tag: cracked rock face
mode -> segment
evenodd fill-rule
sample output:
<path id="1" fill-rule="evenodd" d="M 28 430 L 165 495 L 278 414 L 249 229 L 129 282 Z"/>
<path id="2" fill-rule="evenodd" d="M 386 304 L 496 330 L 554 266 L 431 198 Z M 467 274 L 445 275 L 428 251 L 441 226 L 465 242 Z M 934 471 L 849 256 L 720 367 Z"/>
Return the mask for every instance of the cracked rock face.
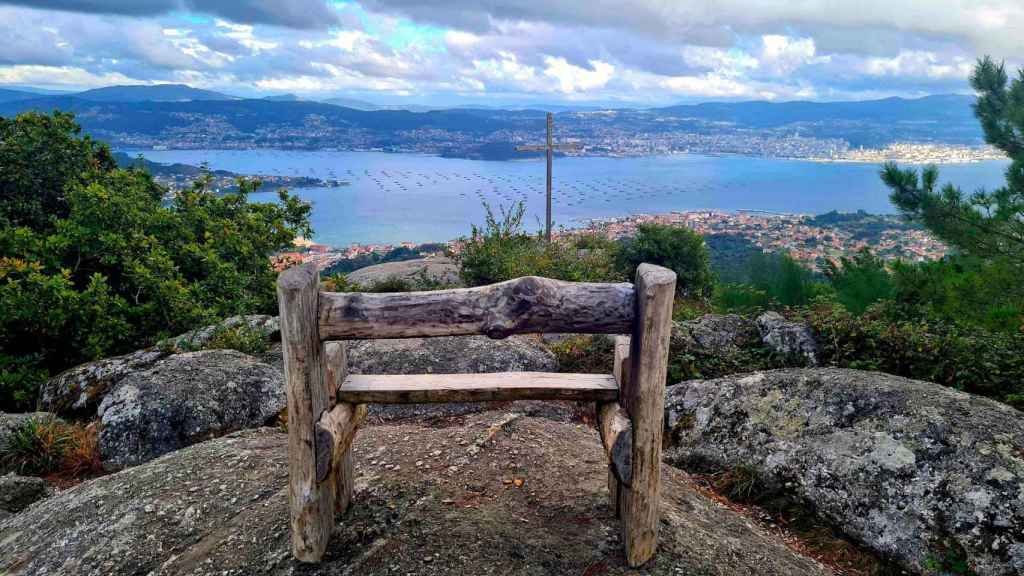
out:
<path id="1" fill-rule="evenodd" d="M 167 356 L 147 369 L 131 373 L 119 381 L 115 389 L 105 396 L 99 408 L 101 427 L 99 446 L 104 466 L 112 470 L 135 465 L 177 449 L 240 429 L 259 427 L 276 417 L 286 405 L 283 375 L 276 369 L 242 353 L 230 350 L 211 350 Z"/>
<path id="2" fill-rule="evenodd" d="M 1024 573 L 1024 414 L 997 402 L 933 384 L 879 373 L 837 369 L 784 369 L 702 381 L 685 382 L 669 388 L 666 406 L 668 424 L 677 443 L 665 457 L 689 469 L 726 469 L 741 465 L 754 465 L 765 482 L 796 494 L 849 535 L 916 572 L 953 550 L 965 556 L 973 570 L 982 576 Z"/>

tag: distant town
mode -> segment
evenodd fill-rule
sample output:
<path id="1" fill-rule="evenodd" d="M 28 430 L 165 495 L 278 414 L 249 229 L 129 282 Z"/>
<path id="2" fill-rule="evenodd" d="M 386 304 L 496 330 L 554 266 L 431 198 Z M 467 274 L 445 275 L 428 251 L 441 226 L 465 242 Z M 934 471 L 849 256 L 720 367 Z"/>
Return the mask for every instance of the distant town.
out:
<path id="1" fill-rule="evenodd" d="M 564 238 L 582 234 L 600 234 L 612 239 L 621 239 L 634 235 L 638 225 L 649 223 L 687 227 L 705 236 L 729 236 L 745 239 L 765 252 L 786 252 L 811 270 L 823 271 L 828 262 L 836 262 L 866 249 L 885 260 L 928 261 L 940 259 L 948 253 L 948 247 L 921 229 L 904 222 L 898 216 L 870 214 L 865 212 L 847 213 L 832 212 L 820 215 L 770 213 L 755 211 L 735 211 L 700 210 L 659 214 L 626 216 L 591 220 L 582 227 L 557 231 L 555 238 Z M 419 244 L 411 242 L 368 244 L 356 244 L 343 248 L 337 248 L 303 239 L 296 239 L 296 250 L 279 255 L 277 261 L 280 268 L 299 262 L 315 262 L 321 270 L 331 269 L 346 261 L 374 255 L 379 258 L 400 249 L 410 257 L 429 257 L 459 252 L 460 240 L 455 239 L 443 244 Z"/>

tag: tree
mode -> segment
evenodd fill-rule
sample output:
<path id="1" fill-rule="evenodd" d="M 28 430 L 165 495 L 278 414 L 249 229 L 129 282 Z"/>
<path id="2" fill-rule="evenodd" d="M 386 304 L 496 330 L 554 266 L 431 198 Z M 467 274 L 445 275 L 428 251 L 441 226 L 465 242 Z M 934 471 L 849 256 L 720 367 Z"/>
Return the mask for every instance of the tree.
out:
<path id="1" fill-rule="evenodd" d="M 843 257 L 838 265 L 829 260 L 826 274 L 836 292 L 836 299 L 854 314 L 860 315 L 872 304 L 879 301 L 892 298 L 894 290 L 893 281 L 882 260 L 865 249 L 851 258 Z"/>
<path id="2" fill-rule="evenodd" d="M 1006 172 L 1007 185 L 991 192 L 980 190 L 968 196 L 950 183 L 937 189 L 939 175 L 937 167 L 930 166 L 919 172 L 913 169 L 900 169 L 895 163 L 887 163 L 881 172 L 882 181 L 891 189 L 890 198 L 904 216 L 922 224 L 939 238 L 965 253 L 984 258 L 1002 256 L 1024 265 L 1024 70 L 1020 70 L 1017 77 L 1010 83 L 1003 63 L 997 64 L 987 56 L 979 60 L 970 78 L 970 83 L 978 94 L 974 112 L 982 127 L 987 142 L 1006 153 L 1012 161 Z"/>
<path id="3" fill-rule="evenodd" d="M 51 115 L 29 112 L 10 119 L 0 117 L 0 184 L 0 225 L 7 224 L 40 229 L 46 226 L 52 219 L 66 217 L 68 209 L 66 194 L 69 185 L 83 182 L 117 168 L 108 147 L 87 137 L 80 137 L 80 127 L 74 122 L 73 114 L 57 112 Z"/>
<path id="4" fill-rule="evenodd" d="M 642 263 L 656 264 L 673 270 L 677 276 L 676 291 L 678 296 L 689 298 L 703 298 L 710 295 L 713 283 L 708 250 L 705 244 L 703 237 L 687 228 L 653 224 L 640 224 L 635 237 L 625 240 L 618 257 L 622 271 L 626 277 L 633 278 L 637 267 Z"/>
<path id="5" fill-rule="evenodd" d="M 46 121 L 33 113 L 5 122 L 16 127 L 0 143 L 0 174 L 7 175 L 0 214 L 16 215 L 0 222 L 0 412 L 32 407 L 37 387 L 44 378 L 77 363 L 150 345 L 160 339 L 230 315 L 275 311 L 274 273 L 268 257 L 290 245 L 297 234 L 309 234 L 309 206 L 282 190 L 277 204 L 250 203 L 248 196 L 260 183 L 243 179 L 236 194 L 214 195 L 208 176 L 166 203 L 165 190 L 143 171 L 118 169 L 104 165 L 105 147 L 81 137 L 70 115 L 56 113 Z M 26 146 L 41 153 L 54 177 L 44 174 L 47 170 L 27 162 Z"/>

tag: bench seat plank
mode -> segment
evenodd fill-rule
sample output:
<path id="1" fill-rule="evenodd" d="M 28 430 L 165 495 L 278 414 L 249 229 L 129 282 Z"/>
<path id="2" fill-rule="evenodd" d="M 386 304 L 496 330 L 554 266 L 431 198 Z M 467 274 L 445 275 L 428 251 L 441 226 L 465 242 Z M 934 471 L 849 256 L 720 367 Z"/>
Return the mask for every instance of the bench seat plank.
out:
<path id="1" fill-rule="evenodd" d="M 503 372 L 498 373 L 464 374 L 370 375 L 347 375 L 338 392 L 338 402 L 395 404 L 526 400 L 614 401 L 618 399 L 618 387 L 613 375 L 533 372 Z"/>

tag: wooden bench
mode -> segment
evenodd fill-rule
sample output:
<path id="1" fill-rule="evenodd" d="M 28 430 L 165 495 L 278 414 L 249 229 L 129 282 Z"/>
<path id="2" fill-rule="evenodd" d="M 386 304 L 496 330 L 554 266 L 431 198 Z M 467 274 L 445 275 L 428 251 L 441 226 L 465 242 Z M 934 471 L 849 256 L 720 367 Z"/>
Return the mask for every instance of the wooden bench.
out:
<path id="1" fill-rule="evenodd" d="M 319 562 L 325 553 L 337 512 L 344 512 L 350 501 L 353 481 L 352 440 L 366 413 L 365 403 L 396 403 L 502 401 L 527 399 L 590 401 L 597 403 L 599 431 L 609 462 L 608 482 L 611 506 L 622 520 L 625 555 L 629 566 L 640 566 L 654 555 L 657 538 L 664 395 L 675 273 L 646 263 L 638 268 L 635 284 L 571 283 L 536 277 L 526 277 L 484 287 L 426 292 L 370 294 L 321 292 L 317 269 L 309 263 L 283 272 L 277 281 L 288 407 L 290 521 L 294 556 L 300 561 Z M 614 373 L 607 375 L 524 372 L 482 374 L 348 375 L 344 340 L 485 334 L 497 339 L 518 333 L 616 333 Z"/>

